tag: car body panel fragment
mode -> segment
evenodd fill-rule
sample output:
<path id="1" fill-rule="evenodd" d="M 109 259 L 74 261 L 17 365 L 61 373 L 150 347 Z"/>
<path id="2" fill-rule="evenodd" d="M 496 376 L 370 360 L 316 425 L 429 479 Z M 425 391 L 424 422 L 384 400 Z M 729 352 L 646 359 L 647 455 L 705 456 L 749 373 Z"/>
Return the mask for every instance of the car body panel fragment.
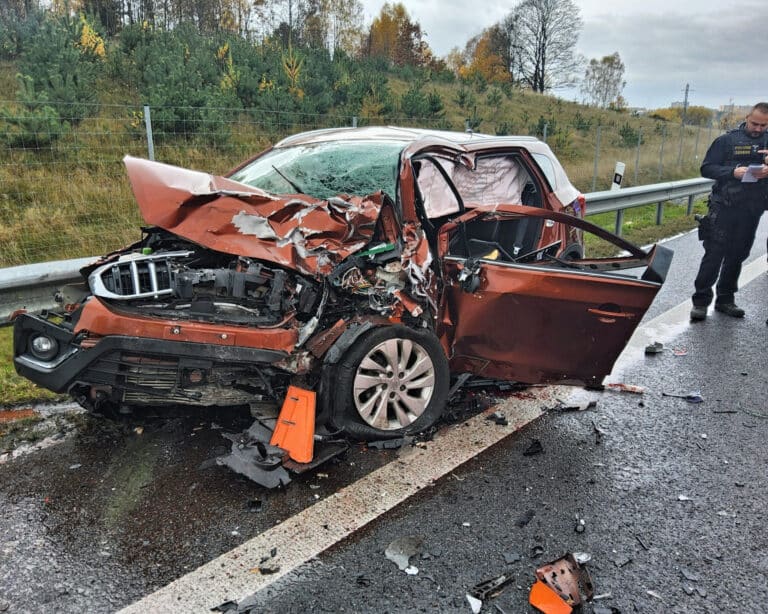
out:
<path id="1" fill-rule="evenodd" d="M 384 198 L 381 193 L 365 197 L 336 198 L 323 201 L 304 195 L 278 198 L 258 189 L 227 179 L 146 160 L 126 156 L 125 163 L 136 199 L 145 221 L 201 245 L 223 253 L 262 259 L 312 275 L 324 275 L 350 254 L 360 250 L 370 241 Z"/>

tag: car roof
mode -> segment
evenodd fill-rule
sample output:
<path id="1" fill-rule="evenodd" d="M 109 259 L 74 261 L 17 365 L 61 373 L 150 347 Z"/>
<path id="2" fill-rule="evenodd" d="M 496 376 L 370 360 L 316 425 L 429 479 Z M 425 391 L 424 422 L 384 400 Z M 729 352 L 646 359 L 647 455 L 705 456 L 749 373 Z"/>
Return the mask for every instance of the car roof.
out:
<path id="1" fill-rule="evenodd" d="M 323 129 L 299 133 L 285 138 L 274 145 L 273 149 L 289 148 L 295 146 L 343 141 L 376 142 L 388 141 L 401 143 L 412 151 L 419 150 L 419 141 L 424 141 L 424 145 L 434 145 L 438 140 L 469 150 L 515 147 L 523 148 L 534 154 L 545 156 L 550 162 L 552 167 L 551 172 L 544 171 L 552 185 L 554 193 L 564 205 L 569 203 L 578 197 L 579 192 L 570 182 L 564 170 L 549 146 L 538 138 L 530 136 L 499 136 L 473 132 L 464 132 L 390 126 L 371 126 L 357 128 L 347 127 Z"/>
<path id="2" fill-rule="evenodd" d="M 408 144 L 424 139 L 442 139 L 457 145 L 464 145 L 482 143 L 499 142 L 509 146 L 519 145 L 525 147 L 529 147 L 533 144 L 540 143 L 539 139 L 529 136 L 495 136 L 481 133 L 438 130 L 391 126 L 371 126 L 369 127 L 354 128 L 348 127 L 324 129 L 305 132 L 290 136 L 274 144 L 275 148 L 287 147 L 300 145 L 345 140 L 376 141 L 388 140 L 402 142 Z"/>

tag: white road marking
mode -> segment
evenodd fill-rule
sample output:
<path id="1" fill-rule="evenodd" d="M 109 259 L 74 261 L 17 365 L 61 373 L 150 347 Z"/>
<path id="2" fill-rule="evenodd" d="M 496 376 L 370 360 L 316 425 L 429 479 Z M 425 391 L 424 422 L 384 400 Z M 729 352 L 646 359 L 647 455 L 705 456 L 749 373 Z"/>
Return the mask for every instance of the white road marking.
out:
<path id="1" fill-rule="evenodd" d="M 209 612 L 211 608 L 228 600 L 241 601 L 297 568 L 477 455 L 510 435 L 541 415 L 545 407 L 552 406 L 557 399 L 566 402 L 585 393 L 582 389 L 560 386 L 535 388 L 512 397 L 459 425 L 443 430 L 423 448 L 406 449 L 403 456 L 281 523 L 122 610 L 122 614 L 135 614 L 173 612 Z M 613 377 L 643 357 L 645 346 L 655 341 L 668 341 L 689 325 L 690 301 L 686 300 L 637 329 L 612 371 Z M 761 257 L 744 267 L 740 279 L 741 287 L 768 270 L 765 258 Z M 276 558 L 272 561 L 281 567 L 277 573 L 262 576 L 258 571 L 259 562 L 269 555 L 271 548 L 277 548 Z M 503 411 L 510 424 L 504 428 L 485 418 L 494 411 Z"/>
<path id="2" fill-rule="evenodd" d="M 517 394 L 463 423 L 440 431 L 433 441 L 422 447 L 407 448 L 402 459 L 395 460 L 292 517 L 122 610 L 126 614 L 173 612 L 209 612 L 211 608 L 229 600 L 240 601 L 295 569 L 432 483 L 543 414 L 543 409 L 568 396 L 568 386 L 535 387 Z M 281 567 L 278 573 L 260 576 L 258 569 L 260 561 L 269 554 L 272 548 L 277 548 L 277 557 L 272 561 Z M 509 422 L 509 426 L 500 426 L 486 419 L 487 414 L 502 410 Z"/>

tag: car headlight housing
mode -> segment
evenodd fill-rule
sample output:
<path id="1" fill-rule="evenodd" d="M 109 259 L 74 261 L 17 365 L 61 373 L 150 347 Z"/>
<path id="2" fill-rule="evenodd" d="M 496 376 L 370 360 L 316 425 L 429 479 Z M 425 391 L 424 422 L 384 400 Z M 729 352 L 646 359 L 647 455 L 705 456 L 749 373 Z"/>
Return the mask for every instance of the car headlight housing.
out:
<path id="1" fill-rule="evenodd" d="M 39 359 L 48 361 L 57 356 L 59 349 L 59 342 L 54 338 L 44 334 L 39 334 L 30 338 L 29 345 L 29 350 L 33 356 Z"/>

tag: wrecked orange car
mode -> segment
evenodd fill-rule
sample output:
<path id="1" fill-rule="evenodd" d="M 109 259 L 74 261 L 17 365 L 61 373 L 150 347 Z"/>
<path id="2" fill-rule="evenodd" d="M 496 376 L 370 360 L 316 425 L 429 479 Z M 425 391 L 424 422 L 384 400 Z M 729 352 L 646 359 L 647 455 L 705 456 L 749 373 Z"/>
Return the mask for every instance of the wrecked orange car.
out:
<path id="1" fill-rule="evenodd" d="M 53 391 L 65 391 L 90 410 L 128 412 L 134 407 L 174 405 L 239 405 L 265 400 L 283 404 L 289 387 L 310 392 L 314 426 L 369 441 L 419 432 L 431 426 L 443 412 L 453 373 L 532 383 L 600 384 L 665 280 L 672 253 L 660 245 L 645 251 L 583 220 L 584 202 L 545 143 L 535 139 L 395 128 L 327 129 L 289 137 L 222 178 L 128 156 L 124 160 L 136 200 L 148 225 L 141 240 L 84 268 L 82 293 L 61 314 L 20 315 L 15 322 L 15 367 L 20 374 Z M 584 254 L 582 236 L 586 231 L 614 244 L 617 256 L 593 259 Z"/>

